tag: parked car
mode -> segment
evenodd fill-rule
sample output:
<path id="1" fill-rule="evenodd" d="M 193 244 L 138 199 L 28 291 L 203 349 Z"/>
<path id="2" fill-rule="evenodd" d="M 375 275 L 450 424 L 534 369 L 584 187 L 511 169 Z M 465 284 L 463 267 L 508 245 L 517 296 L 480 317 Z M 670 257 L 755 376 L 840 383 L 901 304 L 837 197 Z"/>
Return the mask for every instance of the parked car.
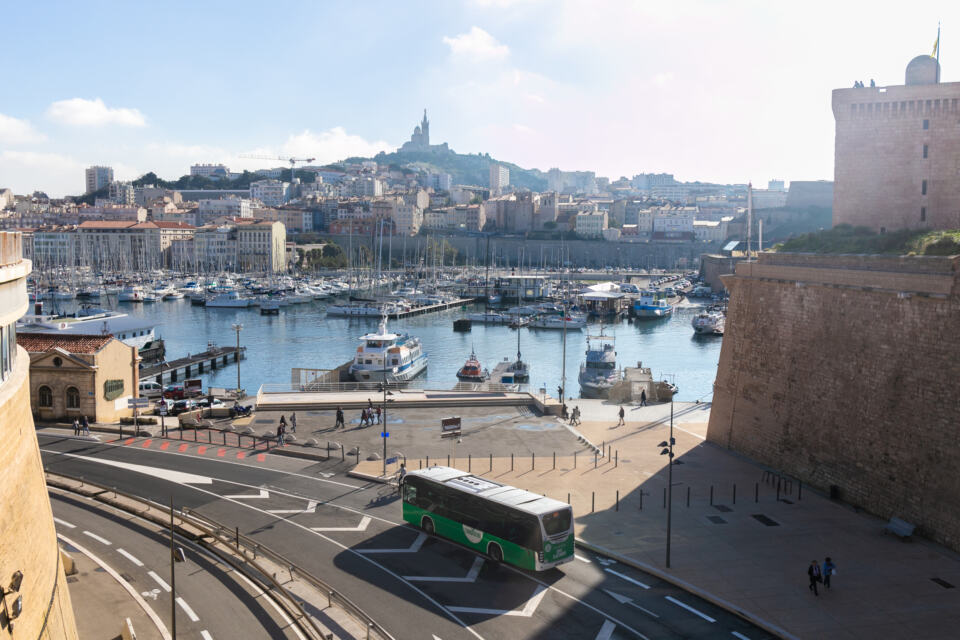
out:
<path id="1" fill-rule="evenodd" d="M 139 396 L 149 398 L 161 396 L 164 390 L 162 386 L 158 383 L 150 381 L 139 382 Z"/>
<path id="2" fill-rule="evenodd" d="M 212 400 L 208 397 L 204 397 L 195 401 L 196 406 L 200 408 L 221 408 L 225 406 L 223 402 L 220 399 L 214 398 Z"/>
<path id="3" fill-rule="evenodd" d="M 179 400 L 183 399 L 185 396 L 184 384 L 171 384 L 166 387 L 163 392 L 163 397 L 168 399 Z"/>
<path id="4" fill-rule="evenodd" d="M 175 401 L 170 408 L 169 413 L 171 416 L 175 416 L 185 412 L 192 411 L 198 408 L 195 401 L 186 399 Z"/>

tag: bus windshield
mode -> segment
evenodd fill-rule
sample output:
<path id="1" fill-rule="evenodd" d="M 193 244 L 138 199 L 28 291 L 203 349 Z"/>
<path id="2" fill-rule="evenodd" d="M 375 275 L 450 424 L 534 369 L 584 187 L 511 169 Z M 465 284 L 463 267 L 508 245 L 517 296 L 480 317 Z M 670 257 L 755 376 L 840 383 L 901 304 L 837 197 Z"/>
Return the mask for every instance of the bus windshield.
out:
<path id="1" fill-rule="evenodd" d="M 569 531 L 571 524 L 571 509 L 564 509 L 562 510 L 542 515 L 541 517 L 547 536 L 557 535 Z"/>

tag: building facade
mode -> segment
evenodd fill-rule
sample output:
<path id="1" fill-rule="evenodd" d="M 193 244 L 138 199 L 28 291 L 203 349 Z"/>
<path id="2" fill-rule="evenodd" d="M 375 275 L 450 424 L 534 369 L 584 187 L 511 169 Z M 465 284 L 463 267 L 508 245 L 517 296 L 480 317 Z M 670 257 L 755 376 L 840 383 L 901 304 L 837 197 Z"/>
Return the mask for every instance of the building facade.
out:
<path id="1" fill-rule="evenodd" d="M 491 163 L 489 169 L 489 180 L 490 196 L 494 197 L 502 195 L 506 187 L 509 186 L 509 169 L 505 166 L 499 163 Z"/>
<path id="2" fill-rule="evenodd" d="M 93 193 L 109 186 L 114 180 L 114 172 L 112 167 L 102 166 L 90 166 L 85 171 L 85 193 Z"/>
<path id="3" fill-rule="evenodd" d="M 250 197 L 261 202 L 267 206 L 282 206 L 287 200 L 289 196 L 289 183 L 274 179 L 268 179 L 259 181 L 251 182 L 250 187 Z"/>

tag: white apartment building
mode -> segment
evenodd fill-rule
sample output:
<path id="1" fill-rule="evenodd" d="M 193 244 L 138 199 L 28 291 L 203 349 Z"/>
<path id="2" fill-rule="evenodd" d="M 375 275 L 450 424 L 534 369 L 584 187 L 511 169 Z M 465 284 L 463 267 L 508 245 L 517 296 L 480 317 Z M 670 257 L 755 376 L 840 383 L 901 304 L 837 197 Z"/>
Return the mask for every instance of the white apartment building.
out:
<path id="1" fill-rule="evenodd" d="M 399 235 L 416 235 L 424 223 L 424 217 L 423 210 L 414 204 L 399 203 L 396 208 L 396 212 L 394 218 L 395 233 Z"/>
<path id="2" fill-rule="evenodd" d="M 248 218 L 252 217 L 252 204 L 249 199 L 237 198 L 224 198 L 222 199 L 208 199 L 200 200 L 196 213 L 197 220 L 197 224 L 205 224 L 211 220 L 223 216 L 235 218 Z"/>
<path id="3" fill-rule="evenodd" d="M 31 258 L 34 262 L 34 269 L 40 269 L 62 266 L 77 266 L 77 234 L 75 228 L 69 227 L 37 228 L 32 235 L 32 254 Z"/>
<path id="4" fill-rule="evenodd" d="M 85 193 L 91 193 L 107 187 L 114 181 L 114 172 L 112 168 L 107 166 L 90 166 L 85 171 Z"/>
<path id="5" fill-rule="evenodd" d="M 439 191 L 450 191 L 452 184 L 452 176 L 448 173 L 427 173 L 427 186 Z"/>
<path id="6" fill-rule="evenodd" d="M 382 197 L 385 190 L 385 184 L 382 179 L 371 176 L 348 176 L 339 183 L 339 197 Z"/>
<path id="7" fill-rule="evenodd" d="M 282 206 L 288 199 L 290 191 L 290 184 L 276 179 L 269 179 L 250 183 L 250 197 L 261 202 L 267 206 Z"/>
<path id="8" fill-rule="evenodd" d="M 177 244 L 175 251 L 175 257 L 187 263 L 192 262 L 200 272 L 237 271 L 237 234 L 235 225 L 224 224 L 222 225 L 205 225 L 196 229 L 191 248 L 190 243 Z"/>
<path id="9" fill-rule="evenodd" d="M 694 223 L 697 207 L 681 207 L 671 208 L 665 207 L 655 210 L 653 222 L 653 234 L 655 239 L 669 239 L 674 240 L 694 238 Z"/>
<path id="10" fill-rule="evenodd" d="M 441 209 L 435 210 L 431 209 L 424 212 L 423 215 L 423 222 L 422 227 L 428 229 L 443 229 L 447 228 L 447 212 Z"/>
<path id="11" fill-rule="evenodd" d="M 261 221 L 259 222 L 238 224 L 236 228 L 236 242 L 237 262 L 240 270 L 250 272 L 283 272 L 286 268 L 286 229 L 282 222 Z"/>
<path id="12" fill-rule="evenodd" d="M 498 163 L 491 163 L 489 167 L 489 178 L 490 198 L 502 195 L 506 187 L 509 186 L 509 168 Z"/>
<path id="13" fill-rule="evenodd" d="M 134 205 L 133 206 L 110 204 L 101 204 L 101 205 L 90 207 L 81 207 L 77 209 L 78 217 L 82 220 L 93 220 L 93 219 L 114 221 L 143 222 L 147 219 L 147 209 Z"/>
<path id="14" fill-rule="evenodd" d="M 212 179 L 217 179 L 228 178 L 230 174 L 229 168 L 222 164 L 195 164 L 190 167 L 190 176 L 199 176 Z"/>
<path id="15" fill-rule="evenodd" d="M 694 232 L 696 240 L 700 242 L 712 242 L 719 243 L 724 241 L 729 235 L 728 231 L 729 223 L 734 219 L 733 216 L 727 216 L 717 220 L 694 220 Z"/>
<path id="16" fill-rule="evenodd" d="M 132 184 L 125 182 L 110 182 L 108 196 L 110 201 L 115 204 L 127 206 L 131 206 L 135 204 L 135 189 Z"/>
<path id="17" fill-rule="evenodd" d="M 595 213 L 577 213 L 575 221 L 575 231 L 578 236 L 585 238 L 601 238 L 604 230 L 607 229 L 608 223 L 607 213 L 603 211 Z"/>

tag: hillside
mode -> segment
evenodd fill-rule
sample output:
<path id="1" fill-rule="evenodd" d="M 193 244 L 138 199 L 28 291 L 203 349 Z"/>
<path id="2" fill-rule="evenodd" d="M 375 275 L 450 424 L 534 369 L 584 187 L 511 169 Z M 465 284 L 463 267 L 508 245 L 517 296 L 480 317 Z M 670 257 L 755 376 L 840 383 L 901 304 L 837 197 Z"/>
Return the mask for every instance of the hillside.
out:
<path id="1" fill-rule="evenodd" d="M 881 234 L 865 227 L 853 227 L 849 225 L 839 225 L 832 229 L 798 236 L 775 246 L 774 250 L 781 252 L 833 254 L 882 254 L 905 255 L 960 255 L 960 230 L 943 231 L 903 230 Z"/>
<path id="2" fill-rule="evenodd" d="M 391 153 L 382 152 L 371 158 L 348 158 L 344 162 L 359 162 L 365 160 L 375 160 L 378 164 L 406 166 L 413 165 L 424 170 L 450 174 L 454 184 L 485 186 L 489 185 L 489 167 L 492 162 L 499 162 L 510 170 L 510 184 L 535 191 L 544 191 L 548 187 L 545 175 L 537 169 L 524 169 L 512 163 L 493 160 L 488 154 L 461 154 L 451 151 L 447 153 L 417 152 L 404 152 L 396 151 Z"/>

